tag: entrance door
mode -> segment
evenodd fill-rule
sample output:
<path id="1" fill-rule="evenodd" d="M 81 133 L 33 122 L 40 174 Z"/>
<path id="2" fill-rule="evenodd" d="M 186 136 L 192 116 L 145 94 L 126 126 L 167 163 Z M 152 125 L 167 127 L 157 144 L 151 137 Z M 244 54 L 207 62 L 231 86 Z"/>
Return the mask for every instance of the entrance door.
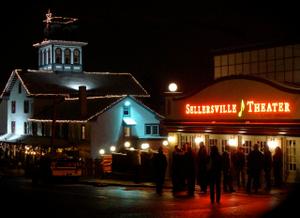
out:
<path id="1" fill-rule="evenodd" d="M 296 171 L 297 167 L 296 156 L 296 146 L 297 142 L 296 139 L 290 138 L 289 137 L 286 141 L 284 151 L 284 164 L 283 171 L 284 179 L 288 182 L 294 182 L 296 179 Z"/>

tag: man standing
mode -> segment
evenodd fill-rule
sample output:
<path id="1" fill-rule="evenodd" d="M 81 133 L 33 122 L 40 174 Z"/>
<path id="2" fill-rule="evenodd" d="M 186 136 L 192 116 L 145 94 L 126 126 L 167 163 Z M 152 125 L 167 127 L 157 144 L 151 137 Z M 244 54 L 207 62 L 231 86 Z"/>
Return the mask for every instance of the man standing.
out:
<path id="1" fill-rule="evenodd" d="M 158 154 L 156 154 L 153 158 L 154 170 L 155 174 L 156 192 L 156 193 L 160 195 L 162 194 L 163 186 L 165 178 L 165 174 L 167 166 L 167 159 L 163 151 L 162 147 L 159 147 Z"/>

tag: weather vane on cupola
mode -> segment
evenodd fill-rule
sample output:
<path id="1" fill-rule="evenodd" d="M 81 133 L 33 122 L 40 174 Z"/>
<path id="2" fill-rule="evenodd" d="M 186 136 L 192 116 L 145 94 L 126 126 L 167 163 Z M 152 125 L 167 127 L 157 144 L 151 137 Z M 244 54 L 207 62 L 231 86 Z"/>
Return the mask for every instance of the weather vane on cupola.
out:
<path id="1" fill-rule="evenodd" d="M 46 39 L 52 38 L 52 37 L 63 34 L 66 30 L 70 31 L 70 24 L 74 24 L 74 23 L 79 20 L 76 18 L 67 17 L 57 16 L 53 16 L 49 8 L 48 11 L 46 14 L 46 19 L 42 21 L 45 23 L 46 23 L 46 28 L 45 26 L 44 32 Z"/>

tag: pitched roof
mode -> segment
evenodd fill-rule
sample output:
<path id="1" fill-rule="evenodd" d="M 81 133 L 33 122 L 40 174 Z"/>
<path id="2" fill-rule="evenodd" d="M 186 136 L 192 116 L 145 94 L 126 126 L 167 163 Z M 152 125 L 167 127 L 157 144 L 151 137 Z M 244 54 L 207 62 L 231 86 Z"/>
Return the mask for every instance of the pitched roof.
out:
<path id="1" fill-rule="evenodd" d="M 58 122 L 81 122 L 83 123 L 94 118 L 99 115 L 108 110 L 121 101 L 126 98 L 129 97 L 137 103 L 139 104 L 147 110 L 156 115 L 159 120 L 165 118 L 151 109 L 140 101 L 133 97 L 129 96 L 119 97 L 112 98 L 114 97 L 102 98 L 93 98 L 87 99 L 87 114 L 85 118 L 80 117 L 80 103 L 79 99 L 69 100 L 64 100 L 56 105 L 55 112 L 56 115 L 55 120 Z M 30 121 L 47 122 L 52 122 L 54 111 L 54 107 L 52 106 L 46 109 L 40 113 L 29 119 Z"/>
<path id="2" fill-rule="evenodd" d="M 72 100 L 64 100 L 61 102 L 56 104 L 55 110 L 55 114 L 56 114 L 55 120 L 63 122 L 73 121 L 86 122 L 86 121 L 91 119 L 95 116 L 101 113 L 117 103 L 118 102 L 124 98 L 96 98 L 92 99 L 87 99 L 87 113 L 85 118 L 82 118 L 80 112 L 80 102 L 78 99 Z M 52 106 L 47 108 L 43 111 L 30 119 L 28 120 L 35 121 L 33 120 L 40 121 L 52 121 L 54 112 L 54 107 Z"/>
<path id="3" fill-rule="evenodd" d="M 66 72 L 62 73 L 50 71 L 34 70 L 14 70 L 11 75 L 2 93 L 1 97 L 9 92 L 16 77 L 21 81 L 28 95 L 33 96 L 59 95 L 69 97 L 74 97 L 78 96 L 78 86 L 86 86 L 87 92 L 87 96 L 115 96 L 122 97 L 120 96 L 130 95 L 138 97 L 149 97 L 148 93 L 130 73 L 120 73 L 98 72 L 67 73 Z"/>

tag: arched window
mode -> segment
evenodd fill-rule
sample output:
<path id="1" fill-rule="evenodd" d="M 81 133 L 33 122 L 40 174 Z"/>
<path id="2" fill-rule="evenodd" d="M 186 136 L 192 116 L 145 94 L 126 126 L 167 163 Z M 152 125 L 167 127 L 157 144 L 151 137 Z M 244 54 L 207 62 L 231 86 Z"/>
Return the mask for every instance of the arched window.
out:
<path id="1" fill-rule="evenodd" d="M 40 57 L 39 56 L 40 60 L 38 61 L 40 61 L 40 65 L 41 65 L 45 64 L 43 62 L 43 54 L 41 49 L 39 53 Z"/>
<path id="2" fill-rule="evenodd" d="M 70 64 L 71 62 L 71 53 L 70 49 L 66 48 L 68 49 L 65 49 L 64 54 L 65 52 L 65 64 Z"/>
<path id="3" fill-rule="evenodd" d="M 80 53 L 79 49 L 75 49 L 74 52 L 74 62 L 73 60 L 74 64 L 80 64 Z"/>
<path id="4" fill-rule="evenodd" d="M 47 63 L 46 60 L 47 62 L 46 55 L 46 50 L 44 50 L 43 53 L 43 60 L 44 64 L 48 64 Z"/>
<path id="5" fill-rule="evenodd" d="M 61 48 L 56 48 L 55 51 L 55 63 L 60 64 L 62 63 L 62 52 Z"/>
<path id="6" fill-rule="evenodd" d="M 50 49 L 47 50 L 48 56 L 48 64 L 52 63 L 51 62 Z"/>

